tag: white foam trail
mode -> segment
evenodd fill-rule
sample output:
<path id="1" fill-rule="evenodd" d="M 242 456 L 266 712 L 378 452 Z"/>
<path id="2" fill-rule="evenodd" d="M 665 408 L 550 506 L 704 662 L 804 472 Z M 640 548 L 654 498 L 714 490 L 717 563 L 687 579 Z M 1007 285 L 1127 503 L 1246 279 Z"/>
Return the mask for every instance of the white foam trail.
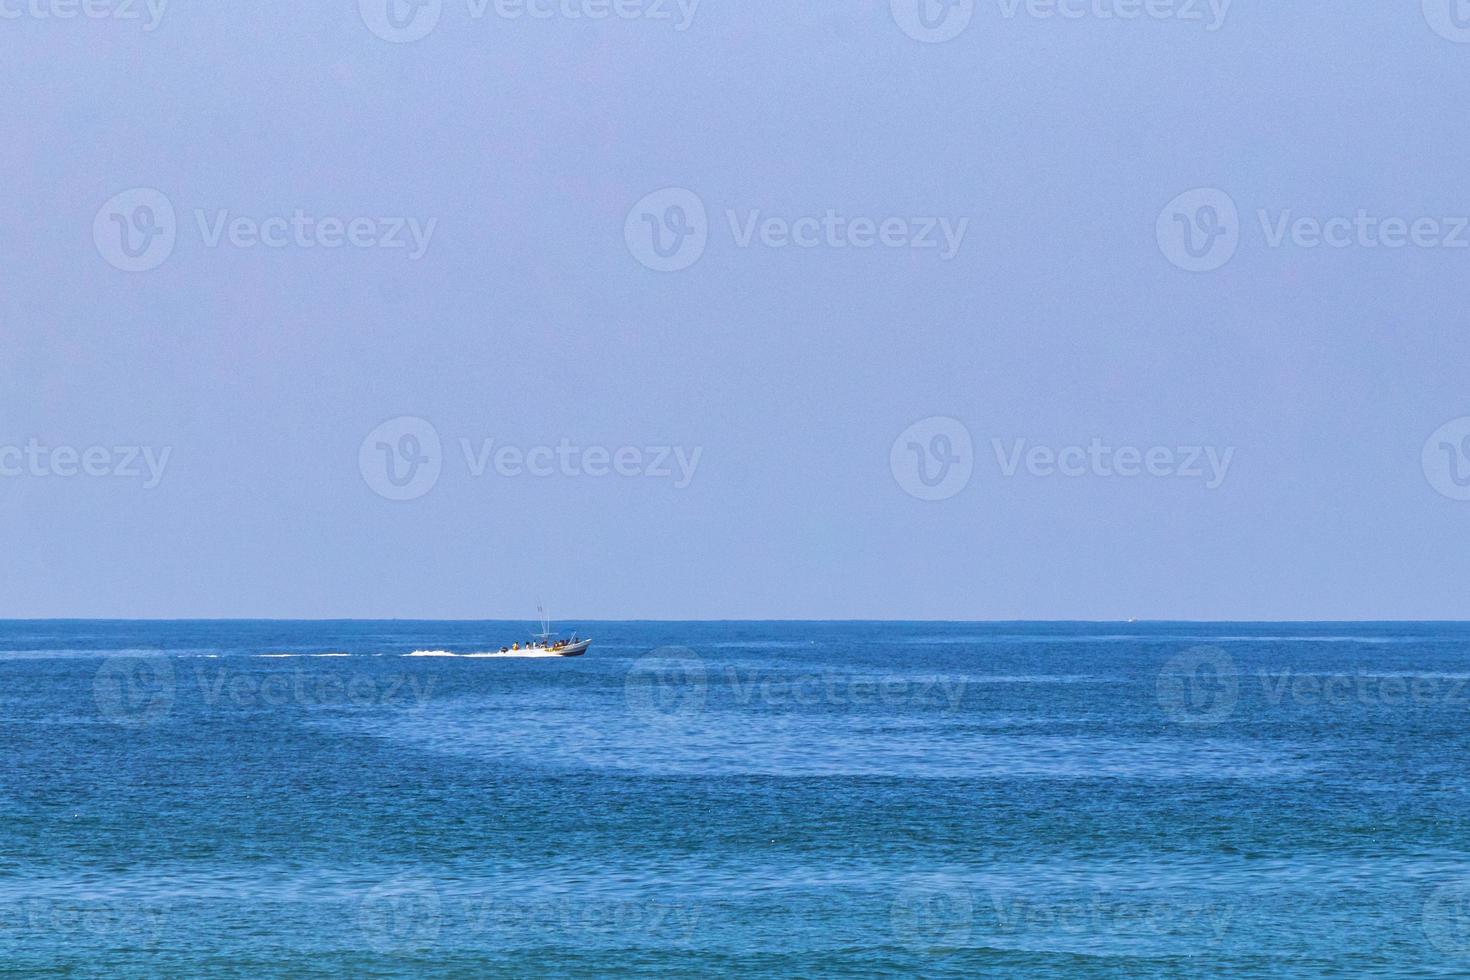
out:
<path id="1" fill-rule="evenodd" d="M 439 650 L 433 651 L 417 651 L 402 655 L 408 657 L 439 657 L 469 659 L 526 658 L 552 658 L 563 659 L 560 654 L 554 652 L 533 650 L 481 652 L 464 653 L 462 654 Z"/>

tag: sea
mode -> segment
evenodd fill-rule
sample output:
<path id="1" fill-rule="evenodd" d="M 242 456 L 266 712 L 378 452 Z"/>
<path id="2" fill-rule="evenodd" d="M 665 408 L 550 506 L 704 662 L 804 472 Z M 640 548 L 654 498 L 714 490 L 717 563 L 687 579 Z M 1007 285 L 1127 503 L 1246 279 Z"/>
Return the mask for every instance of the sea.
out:
<path id="1" fill-rule="evenodd" d="M 534 631 L 522 622 L 0 621 L 0 976 L 320 977 L 619 976 L 870 977 L 1464 976 L 1470 973 L 1470 625 L 1450 623 L 575 622 L 562 625 L 595 641 L 583 658 L 499 651 Z"/>

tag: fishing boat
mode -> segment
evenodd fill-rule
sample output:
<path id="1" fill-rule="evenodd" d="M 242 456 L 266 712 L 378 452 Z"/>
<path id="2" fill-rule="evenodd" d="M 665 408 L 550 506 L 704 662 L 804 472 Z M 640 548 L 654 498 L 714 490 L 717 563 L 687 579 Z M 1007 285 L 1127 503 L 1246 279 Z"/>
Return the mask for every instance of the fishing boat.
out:
<path id="1" fill-rule="evenodd" d="M 567 639 L 559 639 L 551 629 L 550 620 L 543 607 L 537 606 L 541 619 L 542 632 L 533 635 L 533 639 L 523 646 L 518 643 L 510 648 L 502 648 L 502 652 L 516 652 L 523 651 L 567 657 L 574 657 L 583 655 L 591 644 L 593 638 L 579 638 L 575 632 Z"/>
<path id="2" fill-rule="evenodd" d="M 556 655 L 566 657 L 574 657 L 583 655 L 591 644 L 591 638 L 579 639 L 574 634 L 572 638 L 555 643 L 545 649 Z"/>

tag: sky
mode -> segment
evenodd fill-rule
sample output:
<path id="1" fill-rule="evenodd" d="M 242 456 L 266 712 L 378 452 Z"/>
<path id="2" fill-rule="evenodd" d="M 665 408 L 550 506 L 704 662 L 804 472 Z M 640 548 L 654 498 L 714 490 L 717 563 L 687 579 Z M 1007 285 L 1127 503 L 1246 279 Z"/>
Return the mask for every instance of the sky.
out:
<path id="1" fill-rule="evenodd" d="M 531 618 L 540 601 L 558 618 L 1161 619 L 1458 619 L 1470 616 L 1470 315 L 1463 297 L 1470 278 L 1470 6 L 1453 0 L 1351 5 L 1169 0 L 895 0 L 792 4 L 789 0 L 334 0 L 319 4 L 0 0 L 0 201 L 0 617 Z"/>

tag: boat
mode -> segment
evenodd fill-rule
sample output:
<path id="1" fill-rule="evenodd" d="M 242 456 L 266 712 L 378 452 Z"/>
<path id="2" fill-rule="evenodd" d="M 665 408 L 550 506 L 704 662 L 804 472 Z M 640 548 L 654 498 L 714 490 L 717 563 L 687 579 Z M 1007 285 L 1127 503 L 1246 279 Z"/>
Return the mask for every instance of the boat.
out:
<path id="1" fill-rule="evenodd" d="M 591 644 L 591 638 L 579 639 L 575 635 L 570 639 L 556 643 L 545 649 L 556 655 L 566 657 L 574 657 L 583 655 Z"/>
<path id="2" fill-rule="evenodd" d="M 582 656 L 590 646 L 593 638 L 579 638 L 574 631 L 570 639 L 558 639 L 551 629 L 550 620 L 543 607 L 538 605 L 538 612 L 541 617 L 542 632 L 533 635 L 533 639 L 524 645 L 517 644 L 510 648 L 502 648 L 500 652 L 516 652 L 545 653 L 557 656 L 568 657 Z"/>

